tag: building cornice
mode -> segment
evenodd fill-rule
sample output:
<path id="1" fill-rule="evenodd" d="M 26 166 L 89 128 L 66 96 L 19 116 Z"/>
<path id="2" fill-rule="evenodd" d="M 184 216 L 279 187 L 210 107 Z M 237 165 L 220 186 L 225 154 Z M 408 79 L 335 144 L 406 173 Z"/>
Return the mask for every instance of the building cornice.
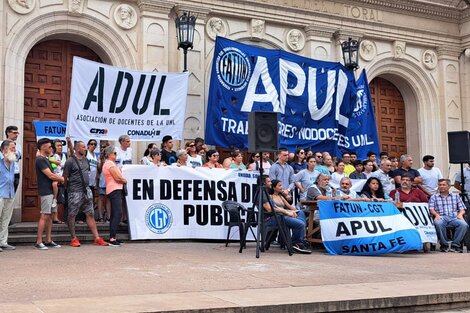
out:
<path id="1" fill-rule="evenodd" d="M 169 14 L 171 10 L 175 7 L 176 3 L 168 1 L 158 1 L 158 2 L 151 0 L 139 0 L 137 3 L 139 8 L 142 13 L 146 12 L 150 12 L 159 13 Z"/>
<path id="2" fill-rule="evenodd" d="M 197 22 L 201 22 L 206 20 L 207 16 L 211 11 L 209 8 L 202 7 L 202 6 L 187 4 L 178 4 L 175 8 L 175 12 L 179 15 L 180 15 L 185 11 L 189 11 L 192 13 L 197 15 Z"/>
<path id="3" fill-rule="evenodd" d="M 437 54 L 439 59 L 454 60 L 458 60 L 463 51 L 464 50 L 459 47 L 447 46 L 439 46 L 437 49 Z"/>

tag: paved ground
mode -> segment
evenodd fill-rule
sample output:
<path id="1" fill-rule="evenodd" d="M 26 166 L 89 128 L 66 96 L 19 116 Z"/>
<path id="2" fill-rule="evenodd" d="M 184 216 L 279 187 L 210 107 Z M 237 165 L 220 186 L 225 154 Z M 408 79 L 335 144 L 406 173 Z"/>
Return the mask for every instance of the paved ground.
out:
<path id="1" fill-rule="evenodd" d="M 387 297 L 397 295 L 412 295 L 454 292 L 470 292 L 470 271 L 466 270 L 470 262 L 470 254 L 422 253 L 368 257 L 330 256 L 319 250 L 310 255 L 296 255 L 289 257 L 286 252 L 274 247 L 256 260 L 254 244 L 250 243 L 244 253 L 239 254 L 236 243 L 226 248 L 223 243 L 173 241 L 163 242 L 127 243 L 118 248 L 83 245 L 79 248 L 68 247 L 39 251 L 30 246 L 19 246 L 16 251 L 5 251 L 0 253 L 0 312 L 144 312 L 181 309 L 255 306 L 269 298 L 286 304 L 307 301 L 332 301 Z"/>

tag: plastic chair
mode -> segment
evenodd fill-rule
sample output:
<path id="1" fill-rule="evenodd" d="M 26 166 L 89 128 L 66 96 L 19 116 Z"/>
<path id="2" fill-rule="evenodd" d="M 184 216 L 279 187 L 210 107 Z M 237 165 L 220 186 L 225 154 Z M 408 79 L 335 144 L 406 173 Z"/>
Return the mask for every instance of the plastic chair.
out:
<path id="1" fill-rule="evenodd" d="M 237 202 L 228 200 L 223 202 L 222 203 L 222 208 L 228 213 L 229 217 L 228 226 L 229 226 L 227 236 L 226 242 L 225 246 L 227 247 L 229 243 L 229 240 L 232 227 L 236 226 L 239 228 L 240 244 L 240 248 L 239 252 L 241 253 L 243 248 L 245 247 L 245 240 L 246 236 L 245 231 L 245 221 L 242 216 L 242 212 L 247 213 L 248 211 L 243 205 Z"/>

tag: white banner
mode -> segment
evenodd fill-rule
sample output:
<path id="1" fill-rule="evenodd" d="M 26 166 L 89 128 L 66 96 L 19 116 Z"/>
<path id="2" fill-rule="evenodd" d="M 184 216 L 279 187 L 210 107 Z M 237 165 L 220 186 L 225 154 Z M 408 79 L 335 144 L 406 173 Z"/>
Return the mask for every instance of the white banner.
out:
<path id="1" fill-rule="evenodd" d="M 222 208 L 221 203 L 226 200 L 231 200 L 242 204 L 247 208 L 251 208 L 256 186 L 257 172 L 216 169 L 184 167 L 158 167 L 138 165 L 124 165 L 123 174 L 127 180 L 128 192 L 127 200 L 130 235 L 131 240 L 142 239 L 226 239 L 228 228 L 228 216 Z M 233 227 L 231 233 L 231 239 L 238 239 L 238 227 Z"/>
<path id="2" fill-rule="evenodd" d="M 406 216 L 409 221 L 413 224 L 418 231 L 421 237 L 422 243 L 437 243 L 437 235 L 433 220 L 430 215 L 428 205 L 428 203 L 403 203 L 402 214 Z"/>
<path id="3" fill-rule="evenodd" d="M 170 135 L 175 139 L 182 139 L 188 86 L 188 73 L 164 73 L 132 71 L 87 60 L 74 56 L 71 94 L 67 122 L 67 134 L 73 138 L 93 138 L 113 140 L 117 140 L 120 135 L 129 135 L 133 140 L 150 141 L 159 141 L 166 135 Z"/>

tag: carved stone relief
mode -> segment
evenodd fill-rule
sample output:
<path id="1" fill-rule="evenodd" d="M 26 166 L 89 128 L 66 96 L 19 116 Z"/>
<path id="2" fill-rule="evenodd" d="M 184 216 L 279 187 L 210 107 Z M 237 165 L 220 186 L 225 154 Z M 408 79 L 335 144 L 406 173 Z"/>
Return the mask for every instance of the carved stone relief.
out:
<path id="1" fill-rule="evenodd" d="M 393 46 L 394 59 L 400 59 L 405 57 L 406 49 L 406 42 L 400 41 L 394 41 Z"/>
<path id="2" fill-rule="evenodd" d="M 377 50 L 375 45 L 374 42 L 373 42 L 369 40 L 365 40 L 361 42 L 360 46 L 359 53 L 362 59 L 366 61 L 370 61 L 373 60 L 377 53 Z"/>
<path id="3" fill-rule="evenodd" d="M 265 22 L 264 20 L 256 19 L 252 19 L 251 22 L 251 33 L 252 37 L 259 38 L 263 38 L 265 29 Z"/>
<path id="4" fill-rule="evenodd" d="M 213 17 L 208 20 L 206 24 L 206 32 L 209 37 L 213 40 L 215 40 L 216 36 L 220 36 L 225 37 L 227 33 L 227 28 L 222 19 L 215 17 Z"/>
<path id="5" fill-rule="evenodd" d="M 432 50 L 425 50 L 422 57 L 422 62 L 425 67 L 430 70 L 434 69 L 437 65 L 437 54 Z"/>
<path id="6" fill-rule="evenodd" d="M 299 30 L 297 29 L 293 29 L 288 32 L 286 37 L 286 41 L 289 47 L 292 51 L 299 51 L 303 49 L 305 44 L 305 37 L 303 33 Z"/>
<path id="7" fill-rule="evenodd" d="M 79 14 L 82 13 L 83 8 L 82 10 L 83 1 L 79 0 L 70 0 L 69 5 L 69 9 L 71 13 L 75 13 Z"/>
<path id="8" fill-rule="evenodd" d="M 120 4 L 122 5 L 117 6 L 114 13 L 114 19 L 118 26 L 124 29 L 130 29 L 134 27 L 136 25 L 137 21 L 137 13 L 135 9 L 129 5 L 125 4 Z"/>
<path id="9" fill-rule="evenodd" d="M 27 14 L 31 12 L 34 8 L 36 4 L 36 0 L 8 0 L 8 2 L 10 6 L 16 13 L 21 14 Z"/>

